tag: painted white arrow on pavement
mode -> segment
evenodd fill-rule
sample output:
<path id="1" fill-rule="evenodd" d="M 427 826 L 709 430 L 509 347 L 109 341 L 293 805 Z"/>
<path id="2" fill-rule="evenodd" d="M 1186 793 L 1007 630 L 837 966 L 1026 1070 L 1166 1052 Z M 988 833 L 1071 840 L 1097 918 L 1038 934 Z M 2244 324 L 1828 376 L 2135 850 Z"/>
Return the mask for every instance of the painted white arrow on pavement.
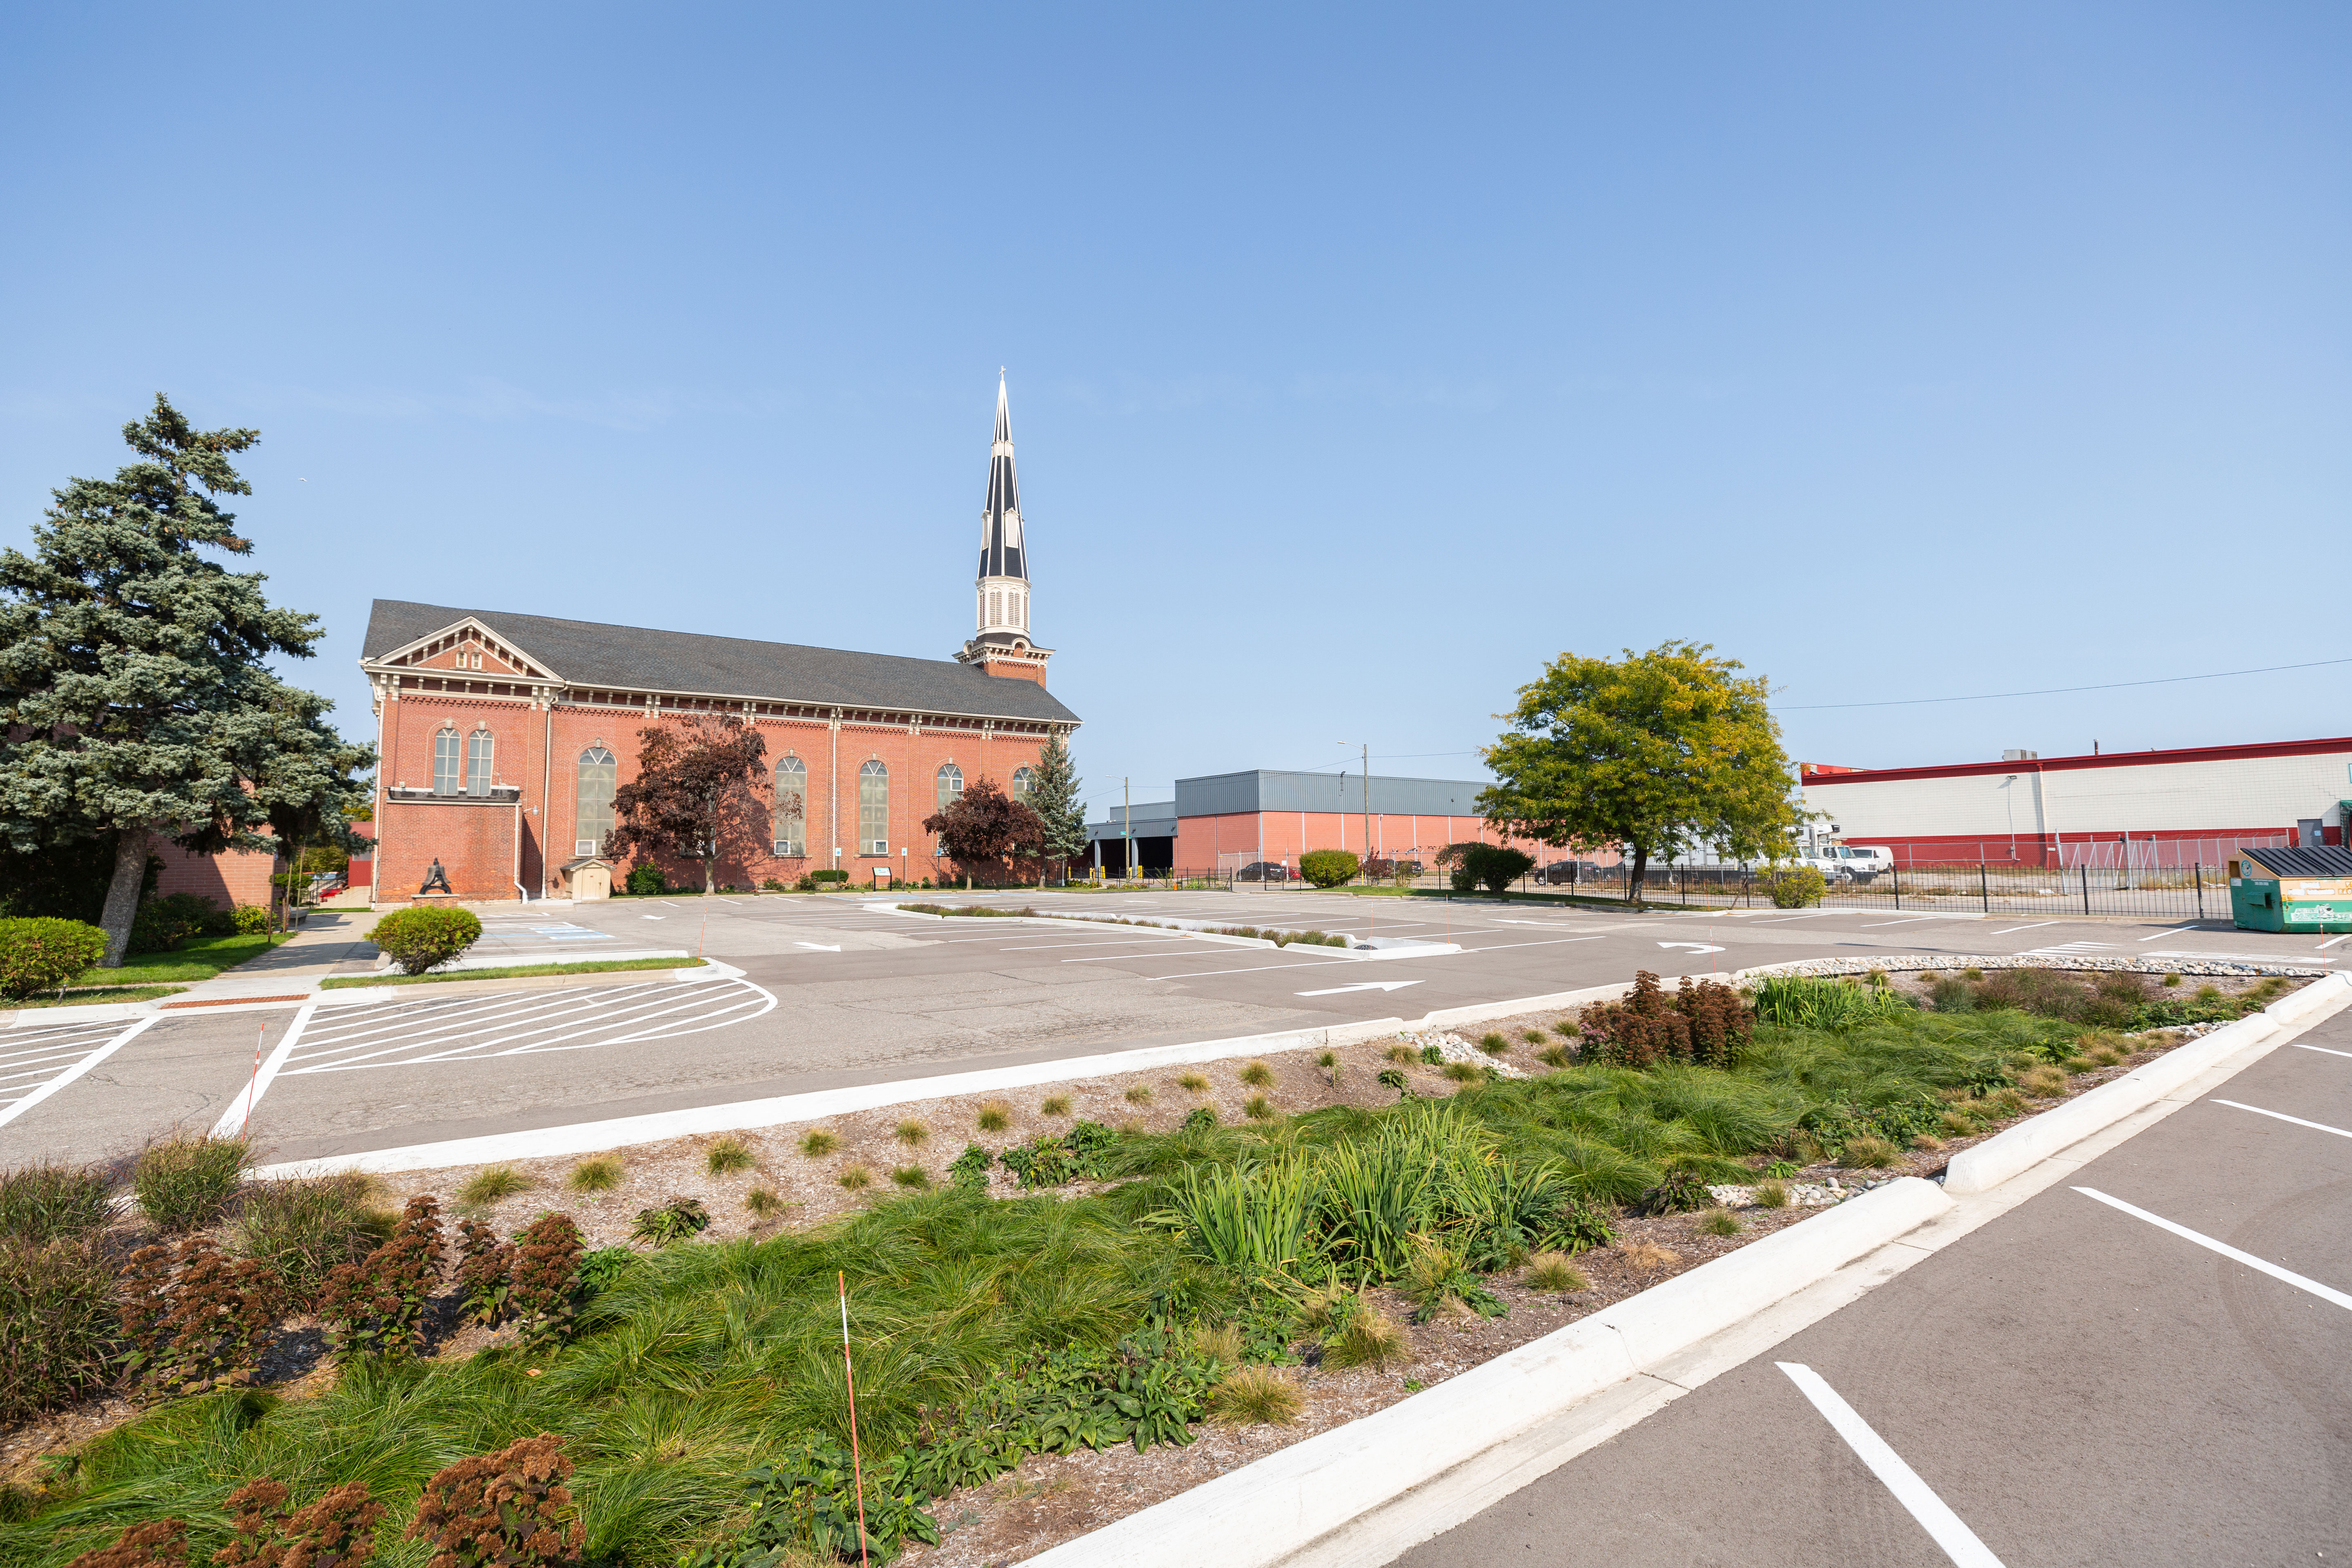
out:
<path id="1" fill-rule="evenodd" d="M 1694 942 L 1662 942 L 1657 944 L 1663 948 L 1679 948 L 1691 950 L 1695 953 L 1720 952 L 1726 951 L 1722 946 Z"/>
<path id="2" fill-rule="evenodd" d="M 1423 983 L 1416 980 L 1404 981 L 1368 982 L 1319 990 L 1307 991 L 1295 994 L 1303 996 L 1316 996 L 1363 991 L 1391 991 Z"/>
<path id="3" fill-rule="evenodd" d="M 804 942 L 799 942 L 794 944 L 799 947 L 817 951 L 835 952 L 842 951 L 838 945 L 817 944 Z"/>

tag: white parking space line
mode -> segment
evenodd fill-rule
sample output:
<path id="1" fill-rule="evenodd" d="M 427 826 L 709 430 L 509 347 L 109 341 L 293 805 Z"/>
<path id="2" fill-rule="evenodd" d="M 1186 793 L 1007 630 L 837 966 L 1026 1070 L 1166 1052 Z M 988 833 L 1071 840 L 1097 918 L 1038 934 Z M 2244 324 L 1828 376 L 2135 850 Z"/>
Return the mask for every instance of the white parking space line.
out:
<path id="1" fill-rule="evenodd" d="M 1099 957 L 1065 959 L 1060 961 L 1066 963 L 1118 961 L 1163 956 L 1178 956 L 1195 959 L 1201 955 L 1198 948 L 1188 947 L 1170 949 L 1156 952 L 1132 952 L 1109 954 Z M 1096 944 L 1100 945 L 1119 945 L 1116 944 Z"/>
<path id="2" fill-rule="evenodd" d="M 1776 1363 L 1863 1462 L 1958 1568 L 2003 1568 L 1998 1558 L 1895 1450 L 1812 1369 L 1801 1363 Z"/>
<path id="3" fill-rule="evenodd" d="M 1988 934 L 2005 934 L 2024 930 L 2038 929 L 2060 922 L 2053 921 L 2030 923 L 1995 931 Z"/>
<path id="4" fill-rule="evenodd" d="M 2192 924 L 2176 928 L 2169 928 L 2136 940 L 2139 943 L 2160 939 L 2166 936 L 2200 930 L 2198 926 Z"/>
<path id="5" fill-rule="evenodd" d="M 1465 952 L 1482 952 L 1537 945 L 1554 945 L 1603 940 L 1600 935 L 1572 938 L 1493 944 L 1473 947 L 1465 946 L 1462 949 Z M 1465 937 L 1470 933 L 1459 933 Z"/>
<path id="6" fill-rule="evenodd" d="M 320 1004 L 314 1000 L 299 1008 L 279 1043 L 265 1062 L 257 1063 L 254 1075 L 239 1090 L 215 1126 L 212 1136 L 220 1139 L 241 1137 L 255 1108 L 284 1066 Z"/>
<path id="7" fill-rule="evenodd" d="M 2352 1052 L 2344 1051 L 2309 1045 L 2300 1042 L 2290 1042 L 2294 1047 L 2323 1054 L 2327 1054 L 2352 1059 Z"/>
<path id="8" fill-rule="evenodd" d="M 2352 1296 L 2346 1294 L 2095 1189 L 2078 1186 L 2073 1189 L 2088 1197 L 2142 1220 L 2208 1249 L 2351 1310 Z"/>
<path id="9" fill-rule="evenodd" d="M 2348 940 L 2352 940 L 2352 932 L 2346 935 L 2338 936 L 2318 945 L 2315 951 L 2325 951 Z"/>
<path id="10" fill-rule="evenodd" d="M 5 1125 L 87 1074 L 161 1018 L 152 1014 L 126 1026 L 120 1018 L 100 1024 L 82 1023 L 11 1030 L 0 1035 L 0 1127 Z"/>
<path id="11" fill-rule="evenodd" d="M 1875 927 L 1935 920 L 1940 917 L 1933 915 L 1905 917 L 1897 920 L 1877 922 L 1867 922 L 1859 929 L 1872 929 Z"/>
<path id="12" fill-rule="evenodd" d="M 1151 937 L 1101 939 L 999 948 L 1000 952 L 1025 952 L 1057 951 L 1074 948 L 1092 948 L 1146 945 L 1169 940 L 1165 934 Z"/>
<path id="13" fill-rule="evenodd" d="M 509 994 L 490 1004 L 422 1003 L 402 1007 L 388 1018 L 372 1009 L 370 1016 L 311 1028 L 299 1047 L 288 1054 L 278 1076 L 290 1077 L 372 1068 L 433 1064 L 631 1043 L 700 1033 L 759 1016 L 777 1005 L 777 997 L 756 984 L 740 980 Z"/>
<path id="14" fill-rule="evenodd" d="M 1826 917 L 1843 914 L 1850 911 L 1837 910 L 1820 910 L 1783 917 L 1780 919 L 1764 921 L 1759 923 L 1788 923 L 1795 921 Z"/>
<path id="15" fill-rule="evenodd" d="M 2217 1098 L 2213 1102 L 2272 1118 L 2300 1126 L 2334 1134 L 2340 1137 L 2352 1138 L 2352 1131 L 2286 1114 L 2227 1100 Z"/>

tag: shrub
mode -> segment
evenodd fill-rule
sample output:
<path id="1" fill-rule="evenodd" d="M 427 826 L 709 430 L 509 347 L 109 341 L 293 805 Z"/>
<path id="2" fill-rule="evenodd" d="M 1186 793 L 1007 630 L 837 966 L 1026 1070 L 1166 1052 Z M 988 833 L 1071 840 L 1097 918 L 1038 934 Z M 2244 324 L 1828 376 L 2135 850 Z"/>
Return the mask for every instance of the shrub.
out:
<path id="1" fill-rule="evenodd" d="M 184 1568 L 187 1556 L 186 1523 L 174 1518 L 125 1529 L 112 1545 L 84 1553 L 72 1560 L 67 1568 Z"/>
<path id="2" fill-rule="evenodd" d="M 104 957 L 106 935 L 96 926 L 64 919 L 18 918 L 0 920 L 0 996 L 17 1001 L 44 991 L 58 990 Z"/>
<path id="3" fill-rule="evenodd" d="M 824 885 L 845 883 L 849 880 L 849 872 L 840 868 L 821 868 L 809 873 L 809 879 L 814 884 Z"/>
<path id="4" fill-rule="evenodd" d="M 0 1238 L 38 1247 L 57 1239 L 79 1239 L 104 1229 L 110 1211 L 106 1180 L 90 1168 L 45 1163 L 0 1173 Z"/>
<path id="5" fill-rule="evenodd" d="M 460 955 L 481 936 L 481 921 L 468 910 L 451 907 L 425 906 L 397 910 L 378 920 L 370 938 L 405 974 L 421 974 Z"/>
<path id="6" fill-rule="evenodd" d="M 1653 972 L 1638 972 L 1633 992 L 1624 1001 L 1597 1004 L 1586 1010 L 1581 1022 L 1586 1059 L 1608 1065 L 1645 1068 L 1671 1059 L 1722 1068 L 1736 1065 L 1750 1042 L 1755 1016 L 1737 992 L 1719 982 L 1682 977 L 1676 995 L 1669 1000 Z"/>
<path id="7" fill-rule="evenodd" d="M 562 1438 L 543 1435 L 517 1442 L 493 1454 L 462 1460 L 436 1473 L 426 1482 L 404 1539 L 427 1541 L 434 1551 L 427 1568 L 542 1568 L 580 1563 L 585 1526 L 572 1515 L 571 1492 L 562 1484 L 574 1468 L 562 1452 Z"/>
<path id="8" fill-rule="evenodd" d="M 1436 853 L 1435 864 L 1450 868 L 1450 882 L 1454 891 L 1470 891 L 1482 886 L 1497 894 L 1505 893 L 1510 886 L 1534 868 L 1534 858 L 1518 850 L 1475 841 L 1450 844 Z"/>
<path id="9" fill-rule="evenodd" d="M 839 1141 L 837 1135 L 828 1130 L 815 1129 L 805 1133 L 799 1141 L 799 1147 L 803 1155 L 812 1158 L 819 1158 L 833 1152 L 838 1146 Z"/>
<path id="10" fill-rule="evenodd" d="M 979 1109 L 976 1118 L 976 1125 L 983 1131 L 1002 1131 L 1009 1126 L 1012 1115 L 1012 1108 L 1005 1100 L 992 1100 L 983 1103 Z"/>
<path id="11" fill-rule="evenodd" d="M 1292 1422 L 1303 1408 L 1303 1396 L 1292 1380 L 1270 1366 L 1237 1366 L 1219 1381 L 1209 1395 L 1208 1405 L 1212 1419 L 1223 1426 L 1278 1425 Z"/>
<path id="12" fill-rule="evenodd" d="M 1188 1112 L 1181 1124 L 1181 1131 L 1196 1134 L 1207 1131 L 1217 1125 L 1217 1120 L 1214 1110 L 1207 1106 L 1194 1108 Z"/>
<path id="13" fill-rule="evenodd" d="M 1589 1289 L 1590 1280 L 1582 1272 L 1575 1268 L 1567 1254 L 1556 1251 L 1531 1254 L 1527 1262 L 1526 1283 L 1532 1289 L 1565 1293 Z"/>
<path id="14" fill-rule="evenodd" d="M 228 1260 L 204 1237 L 187 1237 L 172 1248 L 160 1244 L 139 1248 L 127 1259 L 120 1317 L 131 1351 L 124 1364 L 146 1387 L 166 1394 L 190 1394 L 247 1382 L 259 1358 L 260 1342 L 271 1321 L 272 1280 L 266 1267 L 251 1259 Z"/>
<path id="15" fill-rule="evenodd" d="M 1482 1036 L 1477 1043 L 1480 1050 L 1490 1056 L 1500 1056 L 1507 1053 L 1510 1047 L 1509 1039 L 1500 1032 L 1491 1031 Z"/>
<path id="16" fill-rule="evenodd" d="M 836 1179 L 839 1185 L 852 1192 L 863 1190 L 871 1184 L 871 1172 L 862 1164 L 854 1164 L 841 1171 Z"/>
<path id="17" fill-rule="evenodd" d="M 286 1487 L 265 1475 L 231 1493 L 226 1502 L 234 1512 L 235 1540 L 211 1559 L 222 1568 L 359 1568 L 374 1555 L 376 1529 L 386 1510 L 373 1499 L 367 1482 L 358 1481 L 330 1489 L 299 1510 L 281 1511 L 290 1494 Z"/>
<path id="18" fill-rule="evenodd" d="M 235 933 L 241 935 L 260 935 L 268 932 L 271 923 L 270 911 L 267 906 L 256 904 L 237 904 L 232 912 L 231 921 Z"/>
<path id="19" fill-rule="evenodd" d="M 625 879 L 625 888 L 629 894 L 642 896 L 658 896 L 669 891 L 665 874 L 658 866 L 648 863 L 641 863 L 632 868 Z"/>
<path id="20" fill-rule="evenodd" d="M 441 1237 L 437 1201 L 428 1194 L 411 1198 L 392 1237 L 358 1263 L 340 1266 L 329 1274 L 319 1311 L 339 1359 L 376 1355 L 390 1360 L 404 1360 L 423 1349 L 426 1302 L 438 1281 Z"/>
<path id="21" fill-rule="evenodd" d="M 591 1157 L 576 1164 L 567 1177 L 566 1184 L 572 1191 L 590 1194 L 608 1191 L 618 1185 L 623 1174 L 623 1163 L 619 1156 L 608 1154 Z"/>
<path id="22" fill-rule="evenodd" d="M 929 1138 L 929 1130 L 926 1124 L 919 1120 L 909 1119 L 901 1121 L 896 1125 L 895 1135 L 898 1142 L 910 1147 L 920 1147 Z"/>
<path id="23" fill-rule="evenodd" d="M 1403 1072 L 1394 1067 L 1381 1070 L 1377 1076 L 1376 1081 L 1381 1086 L 1397 1091 L 1401 1099 L 1409 1098 L 1411 1093 L 1406 1077 Z"/>
<path id="24" fill-rule="evenodd" d="M 1071 1110 L 1071 1101 L 1068 1096 L 1057 1094 L 1046 1097 L 1040 1103 L 1040 1113 L 1054 1117 L 1069 1116 Z"/>
<path id="25" fill-rule="evenodd" d="M 705 1163 L 709 1172 L 713 1174 L 724 1174 L 753 1166 L 756 1162 L 751 1147 L 739 1137 L 724 1136 L 715 1141 L 707 1151 Z"/>
<path id="26" fill-rule="evenodd" d="M 1238 1073 L 1239 1080 L 1247 1085 L 1261 1088 L 1270 1086 L 1274 1080 L 1274 1076 L 1270 1068 L 1264 1061 L 1251 1061 Z"/>
<path id="27" fill-rule="evenodd" d="M 500 1164 L 484 1168 L 466 1182 L 457 1191 L 461 1202 L 470 1205 L 487 1205 L 530 1189 L 535 1184 L 530 1178 L 511 1165 Z"/>
<path id="28" fill-rule="evenodd" d="M 1804 908 L 1818 904 L 1827 892 L 1827 880 L 1818 868 L 1808 866 L 1769 868 L 1759 878 L 1764 889 L 1775 907 L 1784 909 Z"/>
<path id="29" fill-rule="evenodd" d="M 533 1340 L 554 1336 L 568 1328 L 582 1295 L 584 1249 L 579 1229 L 567 1215 L 553 1214 L 541 1216 L 517 1237 L 511 1271 L 510 1310 L 521 1321 L 525 1337 Z"/>
<path id="30" fill-rule="evenodd" d="M 294 1304 L 310 1307 L 335 1268 L 358 1261 L 392 1237 L 398 1218 L 374 1203 L 375 1184 L 362 1173 L 346 1173 L 316 1179 L 260 1183 L 245 1190 L 236 1231 L 236 1250 L 266 1265 Z"/>
<path id="31" fill-rule="evenodd" d="M 1718 1207 L 1708 1211 L 1698 1221 L 1699 1228 L 1707 1234 L 1721 1237 L 1727 1237 L 1740 1233 L 1746 1227 L 1728 1209 Z"/>
<path id="32" fill-rule="evenodd" d="M 1332 888 L 1347 882 L 1357 874 L 1360 864 L 1358 855 L 1344 850 L 1328 849 L 1309 851 L 1300 856 L 1299 866 L 1301 874 L 1317 888 Z"/>
<path id="33" fill-rule="evenodd" d="M 140 952 L 176 951 L 192 936 L 226 934 L 235 929 L 234 918 L 205 896 L 184 892 L 151 899 L 142 903 L 135 911 L 129 949 Z"/>
<path id="34" fill-rule="evenodd" d="M 693 1197 L 675 1196 L 665 1205 L 638 1211 L 631 1238 L 648 1242 L 661 1248 L 699 1234 L 710 1225 L 710 1218 L 704 1205 Z"/>
<path id="35" fill-rule="evenodd" d="M 114 1268 L 95 1241 L 60 1233 L 37 1243 L 13 1237 L 0 1242 L 0 1423 L 15 1424 L 43 1411 L 70 1404 L 110 1381 L 118 1340 L 114 1305 Z"/>
<path id="36" fill-rule="evenodd" d="M 132 1189 L 144 1214 L 167 1231 L 194 1230 L 210 1225 L 225 1212 L 237 1194 L 251 1151 L 244 1141 L 178 1135 L 148 1146 L 137 1156 L 132 1172 Z"/>

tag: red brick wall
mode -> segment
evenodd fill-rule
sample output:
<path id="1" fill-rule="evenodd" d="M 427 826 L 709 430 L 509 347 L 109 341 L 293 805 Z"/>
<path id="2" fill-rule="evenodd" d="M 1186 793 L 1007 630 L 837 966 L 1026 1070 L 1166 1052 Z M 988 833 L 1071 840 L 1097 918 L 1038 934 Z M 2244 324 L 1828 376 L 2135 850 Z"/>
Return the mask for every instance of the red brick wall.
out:
<path id="1" fill-rule="evenodd" d="M 517 849 L 518 808 L 510 804 L 391 801 L 379 806 L 380 850 L 375 859 L 381 897 L 389 902 L 412 900 L 423 885 L 434 858 L 440 858 L 453 894 L 465 900 L 518 900 L 512 873 Z"/>
<path id="2" fill-rule="evenodd" d="M 1311 850 L 1339 848 L 1362 856 L 1365 836 L 1362 814 L 1280 812 L 1275 811 L 1180 818 L 1176 857 L 1181 868 L 1208 869 L 1218 866 L 1220 855 L 1242 854 L 1297 865 L 1298 855 Z M 1375 813 L 1370 818 L 1372 854 L 1392 859 L 1416 858 L 1433 869 L 1435 853 L 1450 842 L 1498 839 L 1479 817 Z M 1538 855 L 1538 846 L 1515 839 L 1516 847 Z M 1559 851 L 1543 851 L 1540 859 L 1560 858 Z"/>
<path id="3" fill-rule="evenodd" d="M 239 852 L 213 855 L 195 855 L 167 841 L 157 840 L 151 852 L 163 862 L 156 885 L 157 896 L 185 892 L 205 896 L 225 910 L 239 904 L 268 904 L 269 898 L 269 879 L 274 858 L 267 852 Z"/>
<path id="4" fill-rule="evenodd" d="M 760 716 L 754 721 L 767 745 L 767 770 L 790 752 L 806 765 L 806 819 L 793 836 L 806 841 L 808 855 L 781 859 L 768 851 L 773 837 L 763 823 L 755 837 L 730 844 L 716 872 L 719 881 L 747 887 L 772 878 L 789 886 L 806 871 L 837 865 L 862 883 L 883 858 L 858 853 L 859 769 L 872 756 L 889 770 L 888 866 L 909 881 L 958 873 L 935 858 L 919 823 L 936 810 L 936 771 L 950 760 L 961 769 L 967 788 L 986 775 L 1009 791 L 1015 768 L 1035 765 L 1045 737 L 934 728 L 844 720 L 836 738 L 822 720 Z M 434 736 L 447 723 L 464 739 L 481 724 L 493 735 L 493 782 L 521 786 L 520 880 L 532 893 L 566 894 L 558 868 L 574 856 L 579 758 L 599 743 L 615 755 L 619 784 L 635 777 L 639 732 L 651 720 L 643 709 L 561 704 L 550 713 L 523 700 L 431 692 L 407 694 L 382 704 L 380 778 L 387 786 L 432 787 Z M 386 900 L 412 898 L 433 850 L 411 840 L 433 818 L 398 814 L 491 808 L 388 803 L 379 806 L 379 884 Z M 504 888 L 468 897 L 515 898 L 508 867 L 515 847 L 503 841 L 462 851 L 496 859 L 466 867 L 467 886 Z M 663 867 L 673 885 L 699 886 L 699 865 L 680 863 Z M 443 861 L 457 887 L 460 869 L 445 849 Z M 759 790 L 762 811 L 772 808 L 770 781 Z M 675 723 L 681 715 L 666 710 L 658 721 Z"/>

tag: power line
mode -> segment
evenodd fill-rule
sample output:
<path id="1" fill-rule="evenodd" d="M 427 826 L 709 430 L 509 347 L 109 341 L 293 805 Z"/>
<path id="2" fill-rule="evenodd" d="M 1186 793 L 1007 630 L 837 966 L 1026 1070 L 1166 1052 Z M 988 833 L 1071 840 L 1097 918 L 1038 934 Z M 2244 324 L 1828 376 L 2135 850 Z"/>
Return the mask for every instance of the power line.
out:
<path id="1" fill-rule="evenodd" d="M 1935 704 L 2105 690 L 2306 669 L 2351 663 L 2352 658 L 2338 658 L 2301 664 L 2095 685 L 1954 697 L 1780 707 L 1775 710 L 1787 712 Z"/>

